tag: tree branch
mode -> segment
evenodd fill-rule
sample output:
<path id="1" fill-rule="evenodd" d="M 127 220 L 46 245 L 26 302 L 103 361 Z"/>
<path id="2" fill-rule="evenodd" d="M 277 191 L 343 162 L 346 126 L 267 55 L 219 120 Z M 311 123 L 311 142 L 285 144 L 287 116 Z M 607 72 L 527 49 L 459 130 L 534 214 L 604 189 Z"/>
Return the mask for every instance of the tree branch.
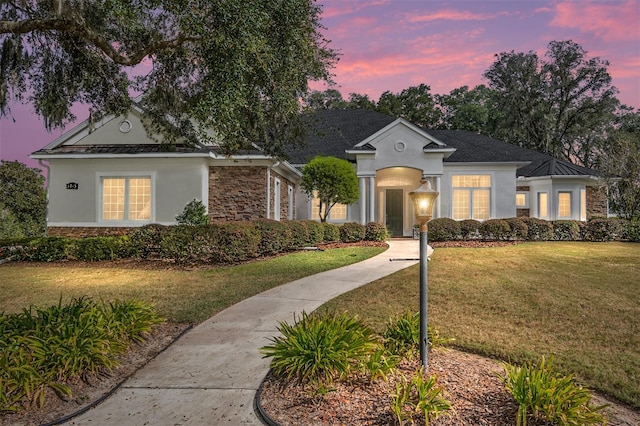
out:
<path id="1" fill-rule="evenodd" d="M 190 36 L 180 33 L 173 39 L 162 40 L 152 43 L 145 48 L 130 55 L 124 55 L 114 48 L 113 44 L 98 33 L 80 24 L 76 21 L 62 18 L 53 18 L 51 19 L 32 19 L 17 21 L 0 21 L 0 34 L 12 33 L 13 34 L 24 34 L 36 31 L 57 31 L 78 37 L 99 49 L 116 64 L 127 66 L 133 66 L 138 64 L 146 57 L 158 51 L 166 49 L 174 49 L 187 42 L 198 41 L 200 37 Z"/>

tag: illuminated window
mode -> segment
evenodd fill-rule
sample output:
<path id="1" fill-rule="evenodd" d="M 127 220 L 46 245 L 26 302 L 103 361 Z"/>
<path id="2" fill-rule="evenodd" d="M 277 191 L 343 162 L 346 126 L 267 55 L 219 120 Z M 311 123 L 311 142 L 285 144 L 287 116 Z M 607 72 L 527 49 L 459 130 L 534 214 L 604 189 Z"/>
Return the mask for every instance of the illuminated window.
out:
<path id="1" fill-rule="evenodd" d="M 101 181 L 102 185 L 102 205 L 101 220 L 108 221 L 147 221 L 151 220 L 151 177 L 103 177 Z"/>
<path id="2" fill-rule="evenodd" d="M 548 194 L 545 192 L 542 192 L 538 193 L 538 217 L 541 218 L 547 218 L 548 216 Z"/>
<path id="3" fill-rule="evenodd" d="M 327 218 L 327 220 L 347 220 L 347 204 L 336 203 L 331 209 Z M 320 220 L 320 209 L 319 211 L 320 201 L 315 190 L 314 195 L 312 199 L 311 214 L 311 219 L 316 220 Z"/>
<path id="4" fill-rule="evenodd" d="M 558 218 L 571 218 L 571 192 L 558 192 Z"/>
<path id="5" fill-rule="evenodd" d="M 586 191 L 587 190 L 583 189 L 580 192 L 580 220 L 582 221 L 586 221 L 587 217 L 586 210 Z"/>
<path id="6" fill-rule="evenodd" d="M 459 220 L 468 219 L 485 220 L 490 218 L 491 214 L 490 202 L 491 186 L 491 175 L 456 175 L 452 177 L 453 195 L 453 219 Z"/>
<path id="7" fill-rule="evenodd" d="M 527 193 L 523 192 L 518 192 L 516 195 L 516 207 L 519 208 L 527 208 L 528 206 Z"/>

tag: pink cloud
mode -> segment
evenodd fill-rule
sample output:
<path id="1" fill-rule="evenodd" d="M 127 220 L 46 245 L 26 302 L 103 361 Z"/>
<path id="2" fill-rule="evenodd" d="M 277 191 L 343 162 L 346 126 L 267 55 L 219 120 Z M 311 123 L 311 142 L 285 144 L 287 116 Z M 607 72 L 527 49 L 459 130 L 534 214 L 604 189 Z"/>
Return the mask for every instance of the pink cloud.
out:
<path id="1" fill-rule="evenodd" d="M 637 41 L 640 34 L 640 25 L 637 18 L 640 13 L 640 3 L 635 0 L 629 0 L 607 3 L 600 3 L 565 1 L 555 5 L 555 16 L 550 23 L 551 26 L 576 29 L 584 33 L 592 33 L 606 41 Z"/>
<path id="2" fill-rule="evenodd" d="M 322 10 L 323 10 L 322 15 L 325 18 L 332 18 L 355 13 L 367 8 L 385 5 L 390 3 L 390 0 L 376 0 L 352 2 L 348 1 L 327 1 L 321 2 Z"/>
<path id="3" fill-rule="evenodd" d="M 427 22 L 439 20 L 464 21 L 479 21 L 492 19 L 505 14 L 505 12 L 500 12 L 496 14 L 480 14 L 467 11 L 445 9 L 443 10 L 432 13 L 428 13 L 420 15 L 408 15 L 406 19 L 409 22 Z"/>

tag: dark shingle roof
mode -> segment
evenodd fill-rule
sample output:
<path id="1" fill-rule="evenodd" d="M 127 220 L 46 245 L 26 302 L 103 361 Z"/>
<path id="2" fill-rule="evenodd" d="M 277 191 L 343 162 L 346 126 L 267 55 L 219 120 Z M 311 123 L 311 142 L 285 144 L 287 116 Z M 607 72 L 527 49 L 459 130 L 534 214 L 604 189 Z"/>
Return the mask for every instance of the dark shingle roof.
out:
<path id="1" fill-rule="evenodd" d="M 184 153 L 206 153 L 212 151 L 210 148 L 202 147 L 192 147 L 181 145 L 174 145 L 172 149 L 168 151 L 167 147 L 160 144 L 102 144 L 100 145 L 61 145 L 48 150 L 42 149 L 33 153 L 34 155 L 47 154 L 139 154 L 171 152 Z"/>
<path id="2" fill-rule="evenodd" d="M 457 130 L 435 130 L 427 129 L 426 132 L 448 146 L 457 150 L 443 161 L 450 163 L 530 163 L 517 170 L 517 175 L 525 177 L 550 176 L 597 176 L 601 175 L 598 171 L 580 166 L 528 149 L 469 131 Z M 306 163 L 316 155 L 328 155 L 346 159 L 346 150 L 375 150 L 368 144 L 355 149 L 356 145 L 395 121 L 395 118 L 370 110 L 336 109 L 334 110 L 321 110 L 305 115 L 304 120 L 309 130 L 305 142 L 301 147 L 290 151 L 290 162 L 296 164 Z M 440 147 L 431 142 L 425 145 L 425 149 Z"/>
<path id="3" fill-rule="evenodd" d="M 395 118 L 371 110 L 357 109 L 336 109 L 332 110 L 319 110 L 312 113 L 305 114 L 303 118 L 307 132 L 306 140 L 298 147 L 288 150 L 289 160 L 292 164 L 300 164 L 308 162 L 317 155 L 331 156 L 346 159 L 346 150 L 353 149 L 355 145 L 361 142 L 393 122 Z"/>

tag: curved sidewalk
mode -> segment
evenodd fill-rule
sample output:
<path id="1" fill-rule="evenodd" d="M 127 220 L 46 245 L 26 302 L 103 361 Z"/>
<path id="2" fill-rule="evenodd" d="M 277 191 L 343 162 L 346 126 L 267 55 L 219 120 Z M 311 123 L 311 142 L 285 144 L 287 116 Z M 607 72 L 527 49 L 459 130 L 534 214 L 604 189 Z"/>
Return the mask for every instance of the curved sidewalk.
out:
<path id="1" fill-rule="evenodd" d="M 311 276 L 268 290 L 230 307 L 195 327 L 134 375 L 117 392 L 95 408 L 69 422 L 74 425 L 158 425 L 162 426 L 181 425 L 262 425 L 252 406 L 254 396 L 269 368 L 269 360 L 262 358 L 259 348 L 269 343 L 268 338 L 276 335 L 278 323 L 282 321 L 292 322 L 296 313 L 313 311 L 327 301 L 341 294 L 417 263 L 417 260 L 402 260 L 391 262 L 390 259 L 416 259 L 419 254 L 419 242 L 414 240 L 390 240 L 389 249 L 379 255 L 362 262 Z"/>

